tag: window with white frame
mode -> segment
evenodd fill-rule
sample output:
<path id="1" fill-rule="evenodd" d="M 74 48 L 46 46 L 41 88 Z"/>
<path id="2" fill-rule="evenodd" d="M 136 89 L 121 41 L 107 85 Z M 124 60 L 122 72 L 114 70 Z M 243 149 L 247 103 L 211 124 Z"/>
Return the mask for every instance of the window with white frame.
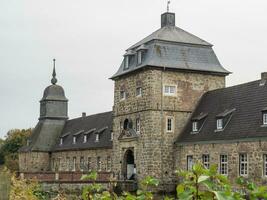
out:
<path id="1" fill-rule="evenodd" d="M 228 175 L 228 155 L 224 154 L 223 154 L 221 155 L 220 156 L 220 174 L 224 175 Z"/>
<path id="2" fill-rule="evenodd" d="M 99 134 L 97 132 L 95 142 L 99 142 Z"/>
<path id="3" fill-rule="evenodd" d="M 198 122 L 194 121 L 193 123 L 192 121 L 192 132 L 198 132 Z"/>
<path id="4" fill-rule="evenodd" d="M 101 157 L 97 157 L 97 170 L 100 171 L 101 171 Z"/>
<path id="5" fill-rule="evenodd" d="M 60 145 L 63 145 L 63 138 L 60 138 Z"/>
<path id="6" fill-rule="evenodd" d="M 125 70 L 129 69 L 129 56 L 125 56 L 124 63 L 124 68 Z"/>
<path id="7" fill-rule="evenodd" d="M 126 98 L 126 93 L 123 89 L 121 92 L 120 90 L 120 100 L 125 100 Z"/>
<path id="8" fill-rule="evenodd" d="M 142 95 L 142 87 L 137 87 L 136 90 L 136 95 L 137 97 L 141 97 Z"/>
<path id="9" fill-rule="evenodd" d="M 76 144 L 76 136 L 73 136 L 73 144 Z"/>
<path id="10" fill-rule="evenodd" d="M 166 122 L 166 131 L 169 132 L 173 132 L 174 126 L 173 128 L 174 124 L 174 118 L 172 117 L 167 117 Z"/>
<path id="11" fill-rule="evenodd" d="M 247 154 L 243 153 L 245 154 L 240 154 L 239 157 L 239 175 L 242 176 L 247 176 L 248 174 L 248 159 Z"/>
<path id="12" fill-rule="evenodd" d="M 139 133 L 140 133 L 140 118 L 137 118 L 136 121 L 136 132 Z"/>
<path id="13" fill-rule="evenodd" d="M 73 171 L 76 171 L 76 157 L 73 157 Z"/>
<path id="14" fill-rule="evenodd" d="M 263 176 L 267 177 L 267 154 L 264 154 L 263 157 Z"/>
<path id="15" fill-rule="evenodd" d="M 138 65 L 139 64 L 143 63 L 142 62 L 143 51 L 142 53 L 142 51 L 138 51 L 137 56 Z"/>
<path id="16" fill-rule="evenodd" d="M 192 155 L 188 155 L 187 158 L 187 170 L 189 171 L 193 169 L 194 162 L 193 161 L 193 156 Z"/>
<path id="17" fill-rule="evenodd" d="M 164 88 L 164 95 L 168 95 L 172 96 L 176 95 L 176 86 L 170 85 L 165 85 Z"/>
<path id="18" fill-rule="evenodd" d="M 70 158 L 68 157 L 66 158 L 67 166 L 67 171 L 71 171 L 71 165 Z"/>
<path id="19" fill-rule="evenodd" d="M 107 158 L 107 170 L 110 171 L 111 171 L 111 157 L 109 155 Z"/>
<path id="20" fill-rule="evenodd" d="M 87 141 L 87 134 L 85 134 L 83 138 L 83 143 L 86 143 Z"/>
<path id="21" fill-rule="evenodd" d="M 223 119 L 221 118 L 219 119 L 217 119 L 217 130 L 222 130 L 223 128 Z"/>
<path id="22" fill-rule="evenodd" d="M 209 154 L 205 154 L 203 155 L 202 156 L 202 160 L 203 166 L 207 169 L 209 169 L 210 165 L 210 158 Z"/>
<path id="23" fill-rule="evenodd" d="M 263 125 L 267 125 L 267 113 L 263 113 Z"/>

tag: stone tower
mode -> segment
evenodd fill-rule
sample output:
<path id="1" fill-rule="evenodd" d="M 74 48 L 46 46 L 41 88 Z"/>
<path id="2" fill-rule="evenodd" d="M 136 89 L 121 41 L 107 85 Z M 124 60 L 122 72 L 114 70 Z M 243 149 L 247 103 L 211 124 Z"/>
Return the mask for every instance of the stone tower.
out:
<path id="1" fill-rule="evenodd" d="M 56 84 L 57 82 L 55 68 L 55 59 L 54 61 L 53 77 L 51 81 L 52 84 L 44 90 L 43 97 L 40 102 L 40 114 L 39 121 L 34 130 L 32 135 L 27 142 L 27 146 L 21 148 L 19 155 L 19 164 L 21 172 L 28 171 L 46 171 L 50 170 L 50 161 L 51 153 L 52 149 L 58 140 L 66 121 L 68 118 L 68 100 L 65 96 L 64 89 L 60 86 Z"/>
<path id="2" fill-rule="evenodd" d="M 143 179 L 145 176 L 150 175 L 160 179 L 162 189 L 171 189 L 169 184 L 173 183 L 174 177 L 174 142 L 183 128 L 203 93 L 212 90 L 225 87 L 225 76 L 230 73 L 222 67 L 213 50 L 211 44 L 175 26 L 175 14 L 167 12 L 161 15 L 161 28 L 139 42 L 127 49 L 124 55 L 124 59 L 119 69 L 111 79 L 115 81 L 114 100 L 114 105 L 113 109 L 114 113 L 113 130 L 114 134 L 113 149 L 114 153 L 113 164 L 113 170 L 120 179 L 130 179 L 136 176 L 138 180 Z"/>

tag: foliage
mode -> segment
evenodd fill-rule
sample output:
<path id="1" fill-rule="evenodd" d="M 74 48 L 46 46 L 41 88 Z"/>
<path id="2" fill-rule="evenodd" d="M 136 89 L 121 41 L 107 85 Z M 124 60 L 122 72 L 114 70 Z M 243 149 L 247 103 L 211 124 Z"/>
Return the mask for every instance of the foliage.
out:
<path id="1" fill-rule="evenodd" d="M 5 139 L 0 146 L 0 164 L 5 164 L 9 169 L 13 171 L 17 171 L 18 169 L 18 151 L 22 146 L 26 145 L 27 138 L 31 135 L 32 131 L 32 129 L 23 129 L 21 130 L 17 129 L 13 129 L 8 132 Z"/>

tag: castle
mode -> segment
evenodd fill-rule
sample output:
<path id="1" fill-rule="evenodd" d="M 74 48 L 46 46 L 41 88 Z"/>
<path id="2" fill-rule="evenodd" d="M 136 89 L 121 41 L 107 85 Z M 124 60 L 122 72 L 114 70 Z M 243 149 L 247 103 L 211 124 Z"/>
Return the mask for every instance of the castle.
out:
<path id="1" fill-rule="evenodd" d="M 260 80 L 236 86 L 225 88 L 225 77 L 230 74 L 220 63 L 213 50 L 211 44 L 175 26 L 175 14 L 167 12 L 161 15 L 161 28 L 126 50 L 122 63 L 118 70 L 111 78 L 115 83 L 113 111 L 89 116 L 84 113 L 80 118 L 68 120 L 68 100 L 65 96 L 63 88 L 57 84 L 55 67 L 53 73 L 52 84 L 46 88 L 40 103 L 40 116 L 39 121 L 26 145 L 20 149 L 19 158 L 20 173 L 32 172 L 36 173 L 51 172 L 86 172 L 92 170 L 110 173 L 119 180 L 135 179 L 139 181 L 148 175 L 158 178 L 163 186 L 169 186 L 175 183 L 175 176 L 174 171 L 178 168 L 190 170 L 195 162 L 200 161 L 207 168 L 212 164 L 217 164 L 220 173 L 228 176 L 232 179 L 241 176 L 250 177 L 258 181 L 266 181 L 267 174 L 267 73 L 263 73 Z"/>

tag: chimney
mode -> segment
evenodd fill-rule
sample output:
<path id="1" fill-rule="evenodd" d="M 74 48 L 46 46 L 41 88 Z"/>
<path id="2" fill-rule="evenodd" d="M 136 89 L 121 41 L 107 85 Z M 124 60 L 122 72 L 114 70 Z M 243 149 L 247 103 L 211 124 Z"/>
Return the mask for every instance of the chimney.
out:
<path id="1" fill-rule="evenodd" d="M 86 116 L 86 112 L 82 112 L 82 118 L 85 118 Z"/>
<path id="2" fill-rule="evenodd" d="M 165 12 L 167 13 L 163 13 L 161 16 L 161 28 L 165 27 L 166 26 L 175 26 L 175 13 Z"/>
<path id="3" fill-rule="evenodd" d="M 267 78 L 267 72 L 262 72 L 261 75 L 261 79 L 260 86 L 264 86 L 266 84 Z"/>

